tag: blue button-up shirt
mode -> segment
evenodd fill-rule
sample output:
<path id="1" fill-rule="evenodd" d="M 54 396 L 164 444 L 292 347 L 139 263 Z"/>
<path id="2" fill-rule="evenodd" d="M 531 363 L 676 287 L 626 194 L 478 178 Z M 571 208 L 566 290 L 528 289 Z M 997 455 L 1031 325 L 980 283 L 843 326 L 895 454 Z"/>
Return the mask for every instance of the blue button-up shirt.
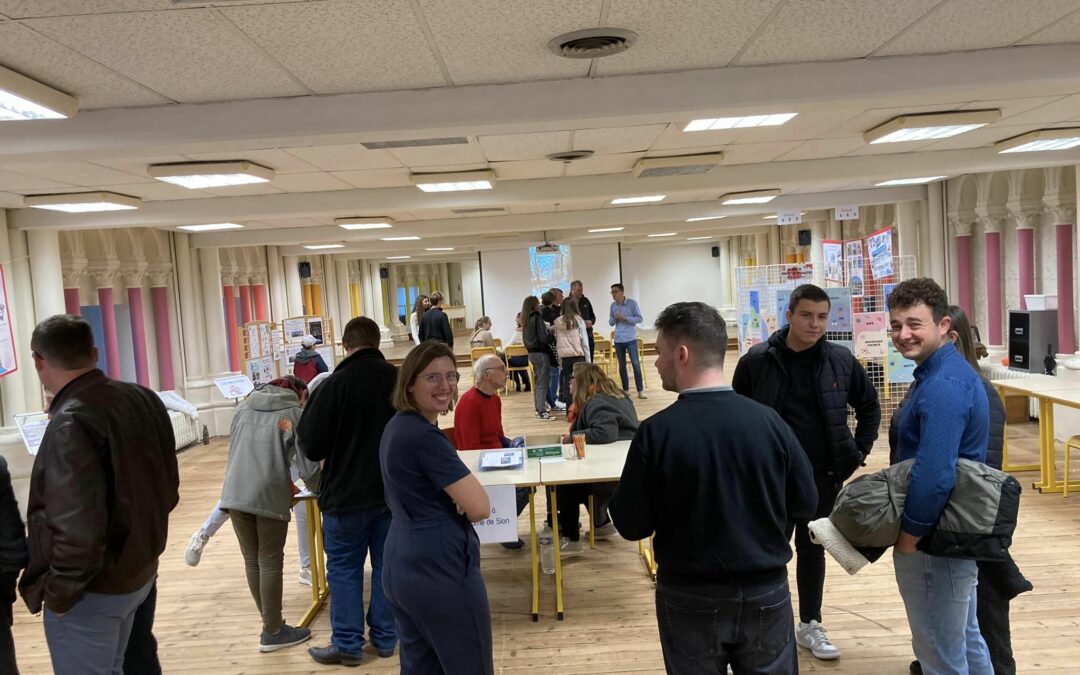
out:
<path id="1" fill-rule="evenodd" d="M 952 344 L 945 344 L 914 370 L 915 385 L 909 402 L 902 410 L 899 432 L 899 461 L 913 459 L 901 529 L 915 536 L 926 536 L 936 524 L 949 498 L 954 485 L 958 457 L 985 462 L 989 428 L 989 407 L 985 390 L 979 376 Z"/>
<path id="2" fill-rule="evenodd" d="M 643 321 L 640 309 L 635 300 L 624 297 L 623 303 L 612 302 L 609 311 L 609 325 L 614 326 L 614 342 L 619 343 L 635 342 L 637 338 L 636 325 Z M 616 321 L 615 313 L 621 313 L 625 319 Z"/>

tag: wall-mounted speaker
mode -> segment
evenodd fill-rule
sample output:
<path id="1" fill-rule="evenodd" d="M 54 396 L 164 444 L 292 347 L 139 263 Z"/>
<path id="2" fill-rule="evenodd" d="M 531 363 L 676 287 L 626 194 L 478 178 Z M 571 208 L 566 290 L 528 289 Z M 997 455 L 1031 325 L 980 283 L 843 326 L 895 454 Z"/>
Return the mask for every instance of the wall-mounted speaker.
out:
<path id="1" fill-rule="evenodd" d="M 298 263 L 299 275 L 302 278 L 311 278 L 312 275 L 311 270 L 311 266 L 310 262 L 303 261 Z"/>
<path id="2" fill-rule="evenodd" d="M 720 250 L 719 246 L 715 246 L 711 247 L 711 253 L 712 257 L 716 258 L 720 257 Z"/>
<path id="3" fill-rule="evenodd" d="M 798 230 L 798 246 L 807 246 L 811 245 L 811 230 Z"/>
<path id="4" fill-rule="evenodd" d="M 389 279 L 389 269 L 385 267 L 380 267 L 379 270 L 380 279 Z"/>

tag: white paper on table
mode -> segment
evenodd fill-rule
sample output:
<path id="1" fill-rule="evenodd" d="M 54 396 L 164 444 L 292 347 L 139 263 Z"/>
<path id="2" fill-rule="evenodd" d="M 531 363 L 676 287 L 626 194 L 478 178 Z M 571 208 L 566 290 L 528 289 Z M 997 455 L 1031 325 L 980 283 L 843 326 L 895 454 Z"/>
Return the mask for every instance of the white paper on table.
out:
<path id="1" fill-rule="evenodd" d="M 491 513 L 488 518 L 472 523 L 481 544 L 518 541 L 515 485 L 484 486 L 488 494 L 491 505 Z"/>

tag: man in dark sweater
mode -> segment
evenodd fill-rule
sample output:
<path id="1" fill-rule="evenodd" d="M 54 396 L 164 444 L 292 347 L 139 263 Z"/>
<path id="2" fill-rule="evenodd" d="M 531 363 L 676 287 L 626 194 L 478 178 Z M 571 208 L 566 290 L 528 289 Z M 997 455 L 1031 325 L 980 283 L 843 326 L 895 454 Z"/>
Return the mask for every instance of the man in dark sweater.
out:
<path id="1" fill-rule="evenodd" d="M 324 462 L 318 500 L 323 516 L 324 547 L 327 555 L 327 574 L 331 596 L 331 643 L 326 647 L 308 649 L 316 663 L 352 666 L 361 664 L 365 618 L 363 599 L 365 561 L 370 548 L 372 564 L 370 601 L 367 613 L 369 637 L 380 656 L 392 656 L 398 639 L 391 608 L 381 584 L 383 546 L 392 518 L 386 503 L 378 452 L 383 430 L 395 411 L 390 402 L 398 370 L 387 362 L 378 348 L 381 337 L 378 325 L 367 317 L 356 317 L 349 321 L 341 335 L 346 357 L 307 402 L 296 431 L 302 448 L 309 460 Z"/>
<path id="2" fill-rule="evenodd" d="M 431 308 L 422 315 L 419 325 L 419 336 L 421 341 L 433 341 L 442 342 L 453 348 L 454 342 L 453 332 L 450 326 L 449 320 L 441 306 L 444 297 L 441 292 L 436 291 L 430 297 Z"/>
<path id="3" fill-rule="evenodd" d="M 723 364 L 727 342 L 726 325 L 717 311 L 706 304 L 681 302 L 667 307 L 657 319 L 657 367 L 665 390 L 680 392 L 677 402 L 641 423 L 631 444 L 619 485 L 609 510 L 618 532 L 627 539 L 640 540 L 655 532 L 654 547 L 659 568 L 656 589 L 656 610 L 667 672 L 705 672 L 704 666 L 723 674 L 730 663 L 735 672 L 798 673 L 787 567 L 793 523 L 811 518 L 818 502 L 810 463 L 791 429 L 774 410 L 741 396 L 724 384 Z"/>
<path id="4" fill-rule="evenodd" d="M 813 518 L 827 517 L 844 482 L 862 464 L 877 437 L 880 421 L 880 407 L 876 390 L 861 365 L 848 349 L 830 343 L 824 338 L 831 307 L 830 298 L 823 289 L 809 283 L 793 289 L 786 315 L 788 325 L 748 351 L 736 366 L 732 382 L 735 391 L 775 409 L 794 431 L 813 466 L 819 501 Z M 819 659 L 830 660 L 840 658 L 840 651 L 829 639 L 822 624 L 822 604 L 826 569 L 824 549 L 810 540 L 807 522 L 798 522 L 795 532 L 800 621 L 796 633 L 797 642 Z M 853 436 L 847 423 L 849 405 L 855 412 L 857 426 Z"/>
<path id="5" fill-rule="evenodd" d="M 596 321 L 596 316 L 590 300 L 584 296 L 583 289 L 583 283 L 579 280 L 571 281 L 570 296 L 577 300 L 580 314 L 585 323 L 589 342 L 590 355 L 589 362 L 593 362 L 595 350 L 595 342 L 593 328 Z"/>

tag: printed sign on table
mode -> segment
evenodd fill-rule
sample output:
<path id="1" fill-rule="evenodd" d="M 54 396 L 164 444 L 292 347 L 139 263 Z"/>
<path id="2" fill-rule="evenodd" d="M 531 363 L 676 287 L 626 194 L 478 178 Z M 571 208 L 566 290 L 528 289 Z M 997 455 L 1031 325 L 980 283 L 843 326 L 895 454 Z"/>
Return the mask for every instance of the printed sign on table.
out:
<path id="1" fill-rule="evenodd" d="M 842 242 L 833 240 L 827 240 L 822 243 L 823 248 L 824 270 L 824 278 L 829 281 L 843 282 L 842 247 Z"/>
<path id="2" fill-rule="evenodd" d="M 853 240 L 844 243 L 845 262 L 848 278 L 848 286 L 851 288 L 851 297 L 863 297 L 865 285 L 864 279 L 862 245 L 862 240 Z"/>
<path id="3" fill-rule="evenodd" d="M 491 507 L 491 513 L 489 517 L 483 520 L 472 523 L 481 544 L 497 543 L 517 541 L 518 537 L 515 485 L 496 485 L 483 487 L 488 494 Z"/>
<path id="4" fill-rule="evenodd" d="M 245 375 L 241 374 L 222 377 L 213 380 L 223 397 L 229 399 L 237 399 L 242 398 L 254 390 L 254 383 Z"/>
<path id="5" fill-rule="evenodd" d="M 854 313 L 853 322 L 854 352 L 856 358 L 864 360 L 885 358 L 887 352 L 887 343 L 889 339 L 887 331 L 888 319 L 886 313 L 882 312 Z"/>
<path id="6" fill-rule="evenodd" d="M 867 247 L 870 259 L 870 265 L 872 274 L 875 279 L 882 279 L 890 276 L 894 273 L 892 249 L 892 228 L 888 227 L 871 234 L 866 238 Z"/>

